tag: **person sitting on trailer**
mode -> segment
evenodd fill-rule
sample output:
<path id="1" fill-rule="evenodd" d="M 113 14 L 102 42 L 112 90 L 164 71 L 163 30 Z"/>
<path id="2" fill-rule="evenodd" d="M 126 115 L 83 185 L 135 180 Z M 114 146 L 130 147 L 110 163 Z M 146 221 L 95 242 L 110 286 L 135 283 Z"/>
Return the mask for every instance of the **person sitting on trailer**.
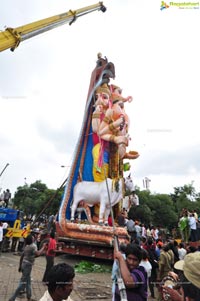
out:
<path id="1" fill-rule="evenodd" d="M 9 201 L 11 197 L 11 194 L 9 189 L 6 189 L 5 193 L 4 194 L 4 198 L 5 208 L 7 208 L 9 204 Z"/>

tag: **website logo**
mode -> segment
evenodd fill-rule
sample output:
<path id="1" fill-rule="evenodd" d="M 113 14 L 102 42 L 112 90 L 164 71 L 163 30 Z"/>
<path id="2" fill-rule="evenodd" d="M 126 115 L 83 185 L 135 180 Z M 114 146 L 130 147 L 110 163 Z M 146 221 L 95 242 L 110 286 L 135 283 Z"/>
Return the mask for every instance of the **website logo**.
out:
<path id="1" fill-rule="evenodd" d="M 199 2 L 169 2 L 169 4 L 165 3 L 167 2 L 161 1 L 160 11 L 161 9 L 161 11 L 170 7 L 170 8 L 187 9 L 199 9 L 200 6 Z"/>
<path id="2" fill-rule="evenodd" d="M 169 8 L 169 7 L 170 6 L 165 3 L 167 2 L 161 1 L 161 5 L 160 10 L 166 9 Z"/>

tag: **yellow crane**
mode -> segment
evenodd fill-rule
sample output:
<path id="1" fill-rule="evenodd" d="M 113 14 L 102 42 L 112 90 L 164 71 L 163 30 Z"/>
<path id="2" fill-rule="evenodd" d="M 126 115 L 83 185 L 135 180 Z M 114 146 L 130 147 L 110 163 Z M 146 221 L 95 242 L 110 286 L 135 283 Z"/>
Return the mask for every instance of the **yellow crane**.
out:
<path id="1" fill-rule="evenodd" d="M 103 12 L 107 11 L 102 1 L 96 4 L 92 5 L 75 10 L 70 10 L 67 12 L 47 18 L 34 22 L 15 28 L 8 27 L 4 31 L 0 32 L 0 52 L 10 48 L 11 51 L 13 51 L 19 46 L 20 42 L 40 34 L 62 25 L 68 23 L 70 25 L 79 17 L 97 10 L 101 10 Z"/>

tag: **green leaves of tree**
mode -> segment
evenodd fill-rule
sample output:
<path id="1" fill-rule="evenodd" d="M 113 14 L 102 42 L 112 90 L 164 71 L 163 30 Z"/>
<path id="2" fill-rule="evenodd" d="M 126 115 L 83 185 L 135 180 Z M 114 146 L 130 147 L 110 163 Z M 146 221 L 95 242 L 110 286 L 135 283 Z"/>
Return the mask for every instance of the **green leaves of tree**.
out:
<path id="1" fill-rule="evenodd" d="M 182 208 L 186 208 L 190 211 L 195 210 L 199 211 L 200 205 L 200 194 L 196 193 L 195 189 L 192 184 L 188 184 L 181 187 L 174 187 L 174 193 L 170 194 L 152 194 L 149 190 L 145 190 L 141 191 L 137 188 L 136 192 L 139 197 L 140 201 L 140 205 L 132 207 L 129 212 L 129 216 L 134 220 L 136 219 L 147 225 L 152 225 L 164 227 L 170 230 L 174 227 L 177 227 L 177 225 Z"/>
<path id="2" fill-rule="evenodd" d="M 60 202 L 62 197 L 63 189 L 57 191 L 52 189 L 48 189 L 46 185 L 47 184 L 42 183 L 38 180 L 30 185 L 24 184 L 26 185 L 18 187 L 13 199 L 12 198 L 13 203 L 13 207 L 21 210 L 24 211 L 25 215 L 26 215 L 27 219 L 31 220 L 34 215 L 36 216 L 39 215 L 42 210 L 49 201 L 51 198 L 52 200 L 45 212 L 46 215 L 55 214 L 57 213 L 59 208 Z"/>

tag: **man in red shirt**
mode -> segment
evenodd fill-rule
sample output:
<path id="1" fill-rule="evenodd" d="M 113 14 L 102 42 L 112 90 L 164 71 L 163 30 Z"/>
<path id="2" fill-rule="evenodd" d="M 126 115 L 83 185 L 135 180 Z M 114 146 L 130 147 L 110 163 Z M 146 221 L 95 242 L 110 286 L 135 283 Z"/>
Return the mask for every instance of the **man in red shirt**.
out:
<path id="1" fill-rule="evenodd" d="M 50 235 L 50 237 L 47 250 L 46 253 L 46 267 L 43 277 L 42 281 L 45 282 L 47 281 L 47 275 L 49 271 L 54 265 L 54 258 L 56 254 L 55 249 L 56 251 L 56 243 L 55 236 L 55 232 L 51 232 Z"/>

